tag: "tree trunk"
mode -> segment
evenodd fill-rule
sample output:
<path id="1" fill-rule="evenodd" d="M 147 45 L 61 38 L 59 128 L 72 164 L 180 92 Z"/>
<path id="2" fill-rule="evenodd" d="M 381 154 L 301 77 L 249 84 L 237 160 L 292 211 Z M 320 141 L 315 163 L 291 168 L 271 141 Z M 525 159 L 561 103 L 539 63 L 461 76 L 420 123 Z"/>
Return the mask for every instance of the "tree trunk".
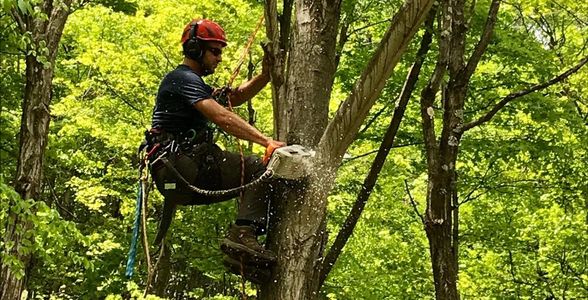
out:
<path id="1" fill-rule="evenodd" d="M 26 76 L 25 99 L 22 106 L 23 113 L 21 121 L 20 138 L 20 149 L 15 184 L 15 189 L 23 199 L 32 199 L 39 200 L 41 189 L 43 158 L 47 142 L 48 129 L 50 117 L 49 113 L 50 91 L 53 72 L 53 68 L 46 68 L 32 56 L 26 56 Z M 24 240 L 32 241 L 33 236 L 30 232 L 33 223 L 25 217 L 10 213 L 4 239 L 5 245 L 13 243 L 14 247 L 5 250 L 12 256 L 19 259 L 27 269 L 31 258 L 30 249 L 20 248 Z M 20 295 L 26 286 L 26 275 L 29 271 L 25 269 L 25 278 L 19 278 L 10 265 L 2 263 L 0 277 L 2 282 L 1 299 L 20 299 Z"/>
<path id="2" fill-rule="evenodd" d="M 436 299 L 459 299 L 459 295 L 457 289 L 457 273 L 458 271 L 456 267 L 457 255 L 454 251 L 454 244 L 452 228 L 452 214 L 449 213 L 443 218 L 432 219 L 432 213 L 428 212 L 425 217 L 425 229 L 429 243 L 435 289 Z M 448 200 L 444 194 L 431 194 L 431 202 L 444 202 Z"/>
<path id="3" fill-rule="evenodd" d="M 287 121 L 280 123 L 286 128 L 275 128 L 279 138 L 285 138 L 289 144 L 299 144 L 314 148 L 322 135 L 328 120 L 328 107 L 335 71 L 335 55 L 336 35 L 338 26 L 340 2 L 336 0 L 320 1 L 297 1 L 291 44 L 285 81 L 286 88 L 281 95 L 285 97 L 285 106 L 274 108 L 283 110 L 274 115 L 285 116 Z M 319 183 L 332 184 L 334 171 L 317 164 L 313 175 L 304 182 L 282 186 L 283 195 L 274 205 L 276 219 L 272 219 L 268 239 L 268 247 L 278 254 L 278 260 L 272 271 L 272 283 L 262 286 L 260 299 L 315 299 L 318 292 L 318 273 L 325 235 L 323 229 L 325 225 L 327 189 Z"/>
<path id="4" fill-rule="evenodd" d="M 480 39 L 467 63 L 464 59 L 467 29 L 464 16 L 465 0 L 443 1 L 440 25 L 440 52 L 437 66 L 428 86 L 423 92 L 421 102 L 421 113 L 423 124 L 423 130 L 427 153 L 428 175 L 427 210 L 425 218 L 425 228 L 429 242 L 436 295 L 436 299 L 460 299 L 457 288 L 458 270 L 458 216 L 456 163 L 464 125 L 463 114 L 468 84 L 490 40 L 499 7 L 500 1 L 493 0 L 490 7 L 486 24 Z M 448 83 L 441 96 L 443 107 L 442 133 L 437 144 L 434 129 L 434 99 L 445 70 L 449 75 Z"/>
<path id="5" fill-rule="evenodd" d="M 47 14 L 48 20 L 36 19 L 29 15 L 22 15 L 16 11 L 12 11 L 23 34 L 29 30 L 32 34 L 32 42 L 28 50 L 34 49 L 36 55 L 30 54 L 26 56 L 26 81 L 22 112 L 20 135 L 20 147 L 14 188 L 23 199 L 33 199 L 40 202 L 44 153 L 46 148 L 50 118 L 49 107 L 51 99 L 51 91 L 54 65 L 56 54 L 65 23 L 69 14 L 69 6 L 72 1 L 65 1 L 53 8 L 53 0 L 48 0 L 40 4 L 40 8 Z M 29 245 L 33 244 L 34 235 L 31 231 L 33 226 L 30 220 L 23 214 L 17 214 L 11 209 L 7 220 L 3 251 L 21 262 L 25 270 L 20 270 L 13 264 L 3 260 L 0 267 L 0 299 L 7 300 L 20 299 L 22 293 L 26 288 L 26 280 L 30 265 L 32 249 L 23 248 L 24 240 Z M 40 57 L 45 54 L 46 63 L 41 62 Z"/>
<path id="6" fill-rule="evenodd" d="M 324 182 L 330 184 L 334 181 L 332 176 L 327 176 L 324 168 L 316 168 L 320 178 L 315 174 L 305 182 L 288 186 L 285 190 L 284 196 L 276 206 L 276 213 L 280 218 L 272 221 L 270 236 L 268 237 L 269 247 L 278 254 L 278 260 L 272 270 L 272 282 L 262 287 L 260 299 L 313 299 L 317 298 L 319 287 L 318 279 L 323 248 L 326 237 L 324 230 L 326 217 L 326 199 L 330 188 L 320 184 Z M 332 170 L 329 174 L 335 174 Z"/>
<path id="7" fill-rule="evenodd" d="M 302 182 L 282 184 L 279 188 L 283 194 L 273 206 L 268 237 L 268 247 L 276 253 L 278 258 L 272 270 L 272 280 L 261 288 L 260 299 L 316 299 L 319 291 L 319 278 L 323 249 L 326 242 L 325 232 L 327 199 L 344 152 L 350 144 L 391 74 L 396 64 L 433 4 L 430 0 L 407 0 L 395 18 L 369 65 L 363 73 L 350 97 L 342 105 L 334 120 L 327 127 L 328 105 L 336 67 L 335 51 L 340 2 L 331 0 L 322 1 L 296 1 L 296 11 L 286 73 L 283 66 L 274 66 L 271 73 L 274 95 L 274 116 L 286 117 L 286 123 L 283 119 L 275 122 L 288 128 L 274 128 L 278 138 L 286 137 L 286 141 L 311 147 L 317 151 L 311 175 Z M 269 0 L 266 4 L 266 24 L 276 64 L 280 64 L 284 54 L 275 46 L 280 44 L 280 37 L 277 31 L 277 3 Z"/>

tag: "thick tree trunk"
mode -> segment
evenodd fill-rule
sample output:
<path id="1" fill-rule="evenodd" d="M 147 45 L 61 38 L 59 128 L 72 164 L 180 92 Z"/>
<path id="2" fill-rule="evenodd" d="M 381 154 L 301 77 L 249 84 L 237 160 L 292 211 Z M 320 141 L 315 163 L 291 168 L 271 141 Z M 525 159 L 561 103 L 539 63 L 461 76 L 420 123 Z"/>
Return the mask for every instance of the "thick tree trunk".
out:
<path id="1" fill-rule="evenodd" d="M 426 231 L 430 246 L 430 250 L 435 287 L 436 299 L 459 299 L 459 295 L 457 292 L 457 270 L 455 267 L 456 253 L 453 253 L 451 241 L 452 237 L 452 228 L 448 219 L 447 221 L 441 224 L 436 224 L 431 222 L 427 222 Z"/>
<path id="2" fill-rule="evenodd" d="M 286 97 L 288 104 L 287 142 L 312 146 L 316 145 L 323 133 L 328 121 L 328 106 L 336 69 L 335 52 L 340 10 L 340 2 L 336 0 L 314 1 L 305 0 L 296 2 L 296 18 L 291 45 L 292 49 L 290 53 L 287 80 L 288 91 Z"/>
<path id="3" fill-rule="evenodd" d="M 50 117 L 49 113 L 50 93 L 53 72 L 53 68 L 46 68 L 32 56 L 27 56 L 26 61 L 26 77 L 25 98 L 22 108 L 23 112 L 21 121 L 20 138 L 20 149 L 15 184 L 15 189 L 23 199 L 32 199 L 39 200 L 41 189 L 43 158 L 47 142 L 48 129 Z M 31 244 L 33 236 L 30 232 L 32 225 L 29 219 L 10 212 L 4 238 L 5 245 L 11 244 L 15 245 L 10 249 L 5 249 L 9 254 L 22 262 L 27 269 L 31 258 L 30 249 L 22 249 L 23 240 L 28 240 Z M 17 276 L 12 265 L 1 263 L 0 278 L 2 282 L 2 287 L 0 294 L 0 299 L 20 299 L 20 295 L 26 286 L 26 275 L 29 271 L 25 269 L 24 277 Z"/>
<path id="4" fill-rule="evenodd" d="M 282 83 L 280 78 L 286 79 L 279 91 L 274 90 L 274 97 L 286 97 L 278 100 L 281 106 L 274 106 L 276 116 L 284 117 L 287 121 L 279 120 L 280 128 L 275 128 L 279 138 L 284 139 L 290 144 L 299 144 L 314 148 L 322 135 L 328 120 L 328 107 L 335 71 L 335 53 L 336 35 L 338 26 L 340 1 L 328 0 L 324 1 L 297 1 L 290 51 L 288 55 L 288 67 L 284 77 L 276 78 L 280 74 L 272 74 L 274 84 Z M 278 254 L 278 260 L 272 271 L 272 283 L 262 286 L 260 299 L 315 299 L 319 290 L 318 272 L 325 236 L 324 231 L 326 212 L 326 200 L 329 189 L 325 186 L 333 183 L 334 170 L 317 163 L 313 175 L 304 182 L 286 184 L 281 187 L 283 196 L 273 204 L 275 210 L 268 235 L 268 247 Z M 275 27 L 268 32 L 275 33 Z"/>
<path id="5" fill-rule="evenodd" d="M 269 243 L 269 247 L 278 254 L 278 259 L 272 271 L 272 282 L 263 286 L 260 299 L 314 299 L 318 297 L 319 283 L 318 279 L 322 254 L 326 237 L 324 230 L 326 217 L 326 200 L 333 180 L 334 170 L 324 172 L 327 168 L 316 168 L 317 173 L 305 182 L 290 186 L 285 189 L 284 197 L 277 203 L 276 212 L 280 218 L 272 222 Z"/>
<path id="6" fill-rule="evenodd" d="M 47 0 L 39 4 L 39 8 L 48 15 L 48 19 L 36 19 L 29 15 L 22 15 L 16 11 L 12 11 L 22 32 L 30 31 L 32 35 L 31 49 L 35 49 L 38 56 L 26 55 L 26 81 L 24 98 L 22 106 L 22 113 L 20 133 L 20 148 L 15 181 L 15 189 L 23 199 L 29 199 L 40 200 L 44 154 L 46 149 L 50 117 L 49 109 L 54 65 L 57 49 L 69 11 L 71 0 L 67 0 L 54 7 L 52 0 Z M 30 265 L 32 249 L 23 248 L 23 244 L 33 244 L 34 236 L 31 232 L 33 224 L 24 214 L 17 214 L 11 209 L 7 220 L 3 251 L 21 262 L 25 270 L 18 270 L 15 265 L 3 260 L 0 267 L 0 299 L 7 300 L 20 299 L 22 293 L 26 288 L 26 280 Z M 46 64 L 42 63 L 38 57 L 45 54 Z"/>
<path id="7" fill-rule="evenodd" d="M 282 184 L 282 197 L 275 203 L 268 238 L 268 245 L 279 257 L 273 269 L 271 282 L 262 286 L 260 299 L 317 299 L 319 288 L 319 277 L 323 250 L 326 240 L 325 232 L 327 197 L 334 182 L 335 175 L 345 150 L 351 143 L 359 128 L 391 74 L 397 62 L 433 4 L 430 0 L 408 0 L 396 16 L 368 67 L 363 73 L 352 93 L 326 129 L 328 114 L 328 105 L 336 66 L 335 49 L 340 2 L 331 0 L 319 1 L 300 0 L 296 2 L 296 14 L 286 72 L 282 73 L 284 66 L 275 66 L 272 71 L 272 83 L 274 87 L 274 111 L 274 116 L 286 117 L 287 121 L 281 120 L 276 122 L 288 128 L 274 128 L 280 139 L 285 133 L 287 142 L 300 144 L 316 149 L 317 153 L 311 175 L 303 182 Z M 276 50 L 279 40 L 277 29 L 276 2 L 269 0 L 266 4 L 266 16 L 268 35 L 274 47 L 272 52 L 278 65 L 283 54 Z M 280 98 L 285 96 L 286 101 Z"/>

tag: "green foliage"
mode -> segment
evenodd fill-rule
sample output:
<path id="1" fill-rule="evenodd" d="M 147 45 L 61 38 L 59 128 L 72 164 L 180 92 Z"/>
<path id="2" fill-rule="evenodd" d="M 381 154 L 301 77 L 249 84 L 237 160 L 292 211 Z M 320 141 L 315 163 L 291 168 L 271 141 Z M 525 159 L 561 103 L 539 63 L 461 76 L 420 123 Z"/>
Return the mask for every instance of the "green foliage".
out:
<path id="1" fill-rule="evenodd" d="M 4 230 L 6 224 L 17 218 L 32 223 L 31 229 L 15 228 L 15 233 L 22 237 L 17 252 L 22 253 L 28 253 L 32 254 L 38 267 L 32 277 L 42 276 L 36 272 L 41 272 L 48 288 L 56 290 L 61 287 L 52 284 L 57 280 L 69 279 L 72 283 L 83 274 L 81 270 L 94 268 L 93 264 L 85 251 L 90 245 L 91 240 L 86 237 L 79 231 L 74 222 L 63 220 L 55 209 L 51 209 L 45 202 L 31 199 L 24 200 L 11 188 L 2 182 L 0 186 L 1 213 L 0 218 Z M 10 255 L 9 250 L 14 249 L 15 245 L 7 244 L 1 244 L 2 248 L 6 250 L 2 255 L 2 261 L 10 263 L 11 267 L 19 276 L 23 276 L 25 266 L 16 258 Z"/>
<path id="2" fill-rule="evenodd" d="M 147 274 L 144 253 L 139 247 L 135 277 L 128 280 L 123 275 L 133 222 L 137 176 L 135 152 L 149 123 L 159 80 L 181 60 L 180 35 L 184 25 L 193 18 L 206 17 L 218 21 L 227 31 L 229 43 L 217 73 L 205 79 L 214 86 L 225 85 L 262 10 L 262 2 L 229 0 L 211 3 L 187 1 L 107 1 L 99 1 L 74 11 L 67 23 L 55 65 L 49 144 L 46 152 L 42 201 L 22 201 L 9 185 L 16 168 L 19 121 L 24 82 L 24 54 L 42 54 L 42 47 L 30 47 L 30 33 L 21 33 L 8 13 L 0 13 L 0 100 L 0 177 L 7 179 L 0 184 L 0 221 L 5 224 L 12 213 L 30 220 L 34 225 L 22 250 L 34 253 L 34 268 L 29 280 L 30 294 L 37 298 L 76 299 L 116 299 L 141 298 Z M 461 231 L 459 287 L 463 297 L 480 299 L 527 298 L 586 298 L 588 294 L 588 268 L 586 264 L 588 183 L 586 114 L 587 73 L 586 69 L 557 86 L 512 102 L 487 125 L 472 130 L 464 136 L 458 164 Z M 327 299 L 433 299 L 434 293 L 427 239 L 405 189 L 405 180 L 420 213 L 426 206 L 427 175 L 421 142 L 419 96 L 415 92 L 395 143 L 406 146 L 392 150 L 358 225 L 321 292 Z M 465 118 L 473 121 L 504 96 L 555 76 L 584 55 L 586 6 L 583 2 L 559 1 L 563 8 L 548 1 L 537 1 L 503 4 L 494 38 L 469 84 Z M 168 289 L 169 298 L 238 299 L 240 279 L 223 271 L 218 242 L 235 216 L 235 204 L 230 202 L 200 207 L 179 207 L 167 238 L 172 250 L 172 277 Z M 348 152 L 329 200 L 328 230 L 331 243 L 355 200 L 374 155 L 361 156 L 377 149 L 419 42 L 415 39 Z M 344 1 L 342 22 L 349 22 L 349 39 L 344 46 L 332 96 L 331 113 L 345 99 L 388 26 L 390 17 L 402 1 Z M 272 130 L 272 107 L 268 88 L 254 100 L 258 128 L 270 135 Z M 470 54 L 483 28 L 489 1 L 481 1 L 472 12 L 467 49 Z M 152 191 L 148 208 L 148 237 L 153 240 L 162 208 L 161 195 Z M 3 12 L 12 8 L 33 14 L 36 1 L 2 1 Z M 434 42 L 417 87 L 422 88 L 433 69 L 438 45 Z M 234 140 L 219 135 L 219 144 L 228 149 L 236 149 Z M 262 50 L 253 45 L 252 61 L 259 69 Z M 20 271 L 24 266 L 3 252 L 2 257 Z M 437 118 L 442 114 L 442 104 L 436 103 Z M 255 294 L 254 287 L 247 284 L 247 294 Z M 245 78 L 244 68 L 236 83 Z M 254 154 L 264 150 L 254 146 Z"/>

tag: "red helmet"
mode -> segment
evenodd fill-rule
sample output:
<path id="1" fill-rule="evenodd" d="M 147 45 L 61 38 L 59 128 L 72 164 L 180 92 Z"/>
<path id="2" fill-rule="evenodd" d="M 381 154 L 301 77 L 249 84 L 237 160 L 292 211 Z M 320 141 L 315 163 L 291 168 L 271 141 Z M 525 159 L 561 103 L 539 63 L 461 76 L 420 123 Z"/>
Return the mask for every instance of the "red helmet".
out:
<path id="1" fill-rule="evenodd" d="M 194 19 L 186 25 L 184 29 L 181 41 L 182 45 L 183 44 L 192 38 L 196 38 L 200 40 L 207 41 L 213 41 L 218 42 L 226 46 L 227 42 L 225 33 L 222 27 L 216 23 L 212 21 L 205 19 Z"/>

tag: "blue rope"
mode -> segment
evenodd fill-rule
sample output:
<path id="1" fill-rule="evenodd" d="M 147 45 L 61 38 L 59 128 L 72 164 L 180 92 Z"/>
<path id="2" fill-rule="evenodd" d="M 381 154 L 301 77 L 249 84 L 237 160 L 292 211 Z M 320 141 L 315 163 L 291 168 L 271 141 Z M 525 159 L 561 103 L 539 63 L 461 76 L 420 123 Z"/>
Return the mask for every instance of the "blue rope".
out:
<path id="1" fill-rule="evenodd" d="M 142 192 L 143 194 L 141 181 L 139 179 L 139 184 L 137 192 L 137 196 L 135 216 L 133 232 L 130 249 L 128 255 L 128 259 L 126 269 L 126 274 L 127 278 L 131 278 L 133 274 L 135 261 L 137 252 L 137 245 L 139 234 L 141 216 Z"/>

